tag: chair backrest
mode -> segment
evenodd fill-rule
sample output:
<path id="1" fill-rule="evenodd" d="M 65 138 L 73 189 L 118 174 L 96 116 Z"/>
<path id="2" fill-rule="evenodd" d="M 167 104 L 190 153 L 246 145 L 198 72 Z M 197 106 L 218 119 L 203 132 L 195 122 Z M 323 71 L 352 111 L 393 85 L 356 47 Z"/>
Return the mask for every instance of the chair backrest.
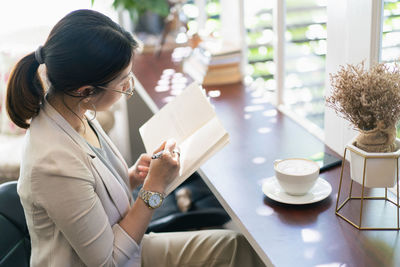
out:
<path id="1" fill-rule="evenodd" d="M 17 191 L 17 182 L 15 181 L 0 184 L 0 267 L 11 266 L 29 266 L 31 248 L 29 234 L 26 223 L 24 213 Z"/>

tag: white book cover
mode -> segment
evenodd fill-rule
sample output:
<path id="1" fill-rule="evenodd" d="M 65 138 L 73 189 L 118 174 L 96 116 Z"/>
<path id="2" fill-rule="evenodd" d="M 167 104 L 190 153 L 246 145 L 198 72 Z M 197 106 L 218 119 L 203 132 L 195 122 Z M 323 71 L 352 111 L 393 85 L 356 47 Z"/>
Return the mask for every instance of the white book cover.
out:
<path id="1" fill-rule="evenodd" d="M 171 138 L 175 139 L 180 149 L 180 170 L 179 175 L 170 185 L 166 190 L 166 196 L 178 186 L 192 174 L 204 163 L 219 150 L 229 143 L 229 135 L 218 118 L 203 89 L 197 83 L 192 83 L 179 95 L 173 100 L 167 104 L 143 125 L 140 127 L 139 131 L 141 136 L 147 153 L 151 154 L 165 141 Z"/>

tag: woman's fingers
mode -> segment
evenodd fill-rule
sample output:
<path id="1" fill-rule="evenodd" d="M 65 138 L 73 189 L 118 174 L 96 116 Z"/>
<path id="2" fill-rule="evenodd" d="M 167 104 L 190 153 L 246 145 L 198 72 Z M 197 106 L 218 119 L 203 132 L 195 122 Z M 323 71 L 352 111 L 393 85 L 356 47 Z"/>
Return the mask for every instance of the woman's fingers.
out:
<path id="1" fill-rule="evenodd" d="M 141 172 L 148 172 L 149 168 L 148 166 L 139 165 L 137 168 L 138 171 Z"/>
<path id="2" fill-rule="evenodd" d="M 151 156 L 147 154 L 142 154 L 140 157 L 140 159 L 138 164 L 140 165 L 149 166 L 151 161 Z"/>
<path id="3" fill-rule="evenodd" d="M 141 180 L 142 183 L 143 181 L 146 177 L 148 173 L 149 172 L 139 172 L 138 175 Z"/>
<path id="4" fill-rule="evenodd" d="M 151 159 L 157 159 L 161 158 L 164 154 L 169 154 L 171 158 L 176 159 L 177 159 L 175 153 L 177 150 L 179 155 L 179 150 L 176 149 L 176 141 L 173 139 L 168 139 L 167 141 L 163 142 L 163 143 L 158 149 L 154 151 L 154 153 L 151 157 Z M 162 148 L 164 149 L 161 149 Z"/>
<path id="5" fill-rule="evenodd" d="M 176 140 L 170 139 L 165 142 L 156 150 L 152 156 L 152 158 L 148 172 L 148 175 L 145 181 L 145 185 L 150 187 L 157 188 L 163 192 L 168 185 L 177 177 L 179 170 L 180 166 L 179 159 L 179 154 L 173 151 L 177 149 Z"/>
<path id="6" fill-rule="evenodd" d="M 164 150 L 167 142 L 168 141 L 164 141 L 160 146 L 160 147 L 156 149 L 156 150 L 152 153 L 155 154 L 159 152 Z"/>
<path id="7" fill-rule="evenodd" d="M 174 159 L 178 160 L 179 162 L 180 156 L 180 149 L 176 146 L 174 150 L 173 151 L 173 155 Z"/>
<path id="8" fill-rule="evenodd" d="M 165 145 L 165 151 L 169 151 L 169 152 L 171 155 L 172 159 L 177 160 L 175 161 L 179 162 L 180 156 L 180 150 L 175 141 L 173 140 L 168 140 Z"/>
<path id="9" fill-rule="evenodd" d="M 164 150 L 167 151 L 168 151 L 172 154 L 171 155 L 173 154 L 173 150 L 175 149 L 176 145 L 176 141 L 172 139 L 170 139 L 166 141 Z"/>

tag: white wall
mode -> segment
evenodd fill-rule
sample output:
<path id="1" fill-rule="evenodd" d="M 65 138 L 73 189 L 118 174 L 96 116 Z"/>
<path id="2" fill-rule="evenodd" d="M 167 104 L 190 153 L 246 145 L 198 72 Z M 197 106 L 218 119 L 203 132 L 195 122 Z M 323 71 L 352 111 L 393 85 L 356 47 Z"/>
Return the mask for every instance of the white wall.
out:
<path id="1" fill-rule="evenodd" d="M 338 71 L 340 65 L 351 64 L 357 64 L 364 60 L 367 67 L 373 63 L 378 61 L 380 45 L 380 27 L 382 4 L 382 0 L 328 0 L 328 21 L 327 25 L 328 35 L 327 60 L 326 58 L 327 87 L 326 95 L 329 95 L 331 91 L 329 77 L 329 73 L 334 73 Z M 345 146 L 357 133 L 348 122 L 342 119 L 329 108 L 325 108 L 325 143 L 339 154 L 343 154 Z"/>
<path id="2" fill-rule="evenodd" d="M 15 50 L 18 49 L 34 49 L 45 41 L 51 29 L 60 19 L 73 10 L 82 9 L 93 9 L 103 13 L 116 21 L 117 19 L 117 14 L 112 7 L 112 0 L 95 0 L 93 7 L 90 0 L 71 0 L 65 1 L 43 0 L 20 0 L 18 1 L 0 1 L 0 50 L 9 49 Z"/>

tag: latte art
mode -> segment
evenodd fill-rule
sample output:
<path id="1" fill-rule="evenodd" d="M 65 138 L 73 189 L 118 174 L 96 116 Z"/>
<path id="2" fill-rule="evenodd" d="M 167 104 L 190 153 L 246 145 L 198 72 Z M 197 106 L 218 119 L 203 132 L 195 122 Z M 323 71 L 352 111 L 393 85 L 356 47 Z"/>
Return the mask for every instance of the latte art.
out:
<path id="1" fill-rule="evenodd" d="M 276 167 L 277 170 L 283 173 L 291 175 L 305 175 L 313 173 L 317 171 L 318 167 L 316 164 L 307 160 L 295 159 L 287 159 L 289 160 L 284 160 L 278 163 Z"/>

